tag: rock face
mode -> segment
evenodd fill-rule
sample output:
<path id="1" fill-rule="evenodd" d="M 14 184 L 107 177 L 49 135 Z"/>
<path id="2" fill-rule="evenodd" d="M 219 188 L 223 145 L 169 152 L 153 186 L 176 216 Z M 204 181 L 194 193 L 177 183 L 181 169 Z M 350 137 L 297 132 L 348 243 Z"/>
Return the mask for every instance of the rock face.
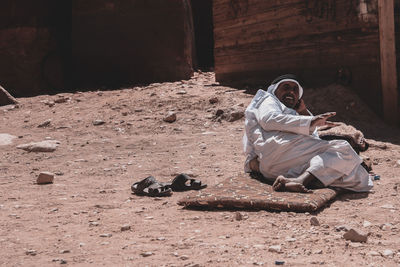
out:
<path id="1" fill-rule="evenodd" d="M 15 98 L 8 93 L 1 85 L 0 87 L 0 106 L 12 104 L 17 104 L 18 102 Z"/>
<path id="2" fill-rule="evenodd" d="M 49 172 L 41 172 L 38 177 L 37 180 L 37 184 L 46 184 L 53 183 L 54 179 L 54 174 Z"/>
<path id="3" fill-rule="evenodd" d="M 52 152 L 56 150 L 60 143 L 59 141 L 55 140 L 45 140 L 47 141 L 35 142 L 24 144 L 17 146 L 18 149 L 21 149 L 30 152 Z"/>
<path id="4" fill-rule="evenodd" d="M 359 231 L 354 229 L 350 229 L 350 230 L 346 232 L 343 236 L 344 239 L 349 240 L 353 242 L 367 242 L 367 234 L 362 233 Z"/>

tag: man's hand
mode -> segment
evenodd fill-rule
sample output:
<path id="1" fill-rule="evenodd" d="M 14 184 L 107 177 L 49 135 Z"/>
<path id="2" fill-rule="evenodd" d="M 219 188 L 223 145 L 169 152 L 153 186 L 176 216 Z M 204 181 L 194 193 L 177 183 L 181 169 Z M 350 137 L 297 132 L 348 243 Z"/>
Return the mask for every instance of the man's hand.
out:
<path id="1" fill-rule="evenodd" d="M 327 121 L 327 119 L 336 115 L 336 112 L 329 112 L 327 113 L 326 113 L 315 116 L 313 120 L 311 121 L 310 128 L 313 128 L 321 126 L 336 126 L 336 124 L 332 122 Z"/>
<path id="2" fill-rule="evenodd" d="M 298 105 L 296 109 L 296 112 L 301 115 L 310 115 L 307 110 L 307 108 L 303 99 L 300 99 Z"/>

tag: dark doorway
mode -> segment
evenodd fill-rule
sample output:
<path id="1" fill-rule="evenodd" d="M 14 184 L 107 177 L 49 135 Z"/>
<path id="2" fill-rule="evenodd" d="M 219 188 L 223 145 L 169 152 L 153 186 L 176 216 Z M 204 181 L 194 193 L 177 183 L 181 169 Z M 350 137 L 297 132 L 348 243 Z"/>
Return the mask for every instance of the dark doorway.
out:
<path id="1" fill-rule="evenodd" d="M 203 71 L 212 71 L 214 67 L 214 52 L 213 23 L 212 0 L 192 0 L 191 2 L 192 6 L 193 20 L 195 36 L 196 58 L 197 60 L 194 65 L 199 69 Z"/>

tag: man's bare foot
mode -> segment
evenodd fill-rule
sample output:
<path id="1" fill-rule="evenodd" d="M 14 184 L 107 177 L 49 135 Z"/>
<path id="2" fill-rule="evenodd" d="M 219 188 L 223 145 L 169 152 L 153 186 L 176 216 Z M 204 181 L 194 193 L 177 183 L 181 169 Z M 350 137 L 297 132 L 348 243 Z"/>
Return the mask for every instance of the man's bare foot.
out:
<path id="1" fill-rule="evenodd" d="M 296 179 L 290 179 L 283 176 L 278 176 L 273 185 L 272 186 L 275 191 L 286 191 L 295 192 L 306 193 L 310 193 L 313 191 L 308 189 L 303 185 L 303 184 Z"/>

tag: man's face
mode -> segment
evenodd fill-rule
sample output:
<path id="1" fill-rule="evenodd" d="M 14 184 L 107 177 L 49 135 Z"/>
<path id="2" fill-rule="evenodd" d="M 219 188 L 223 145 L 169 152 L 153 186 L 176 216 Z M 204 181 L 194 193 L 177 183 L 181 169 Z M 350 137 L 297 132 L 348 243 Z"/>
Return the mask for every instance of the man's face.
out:
<path id="1" fill-rule="evenodd" d="M 282 82 L 276 90 L 275 92 L 275 96 L 286 106 L 290 108 L 294 108 L 296 105 L 299 99 L 299 89 L 297 84 L 293 82 L 289 81 L 285 82 Z"/>

